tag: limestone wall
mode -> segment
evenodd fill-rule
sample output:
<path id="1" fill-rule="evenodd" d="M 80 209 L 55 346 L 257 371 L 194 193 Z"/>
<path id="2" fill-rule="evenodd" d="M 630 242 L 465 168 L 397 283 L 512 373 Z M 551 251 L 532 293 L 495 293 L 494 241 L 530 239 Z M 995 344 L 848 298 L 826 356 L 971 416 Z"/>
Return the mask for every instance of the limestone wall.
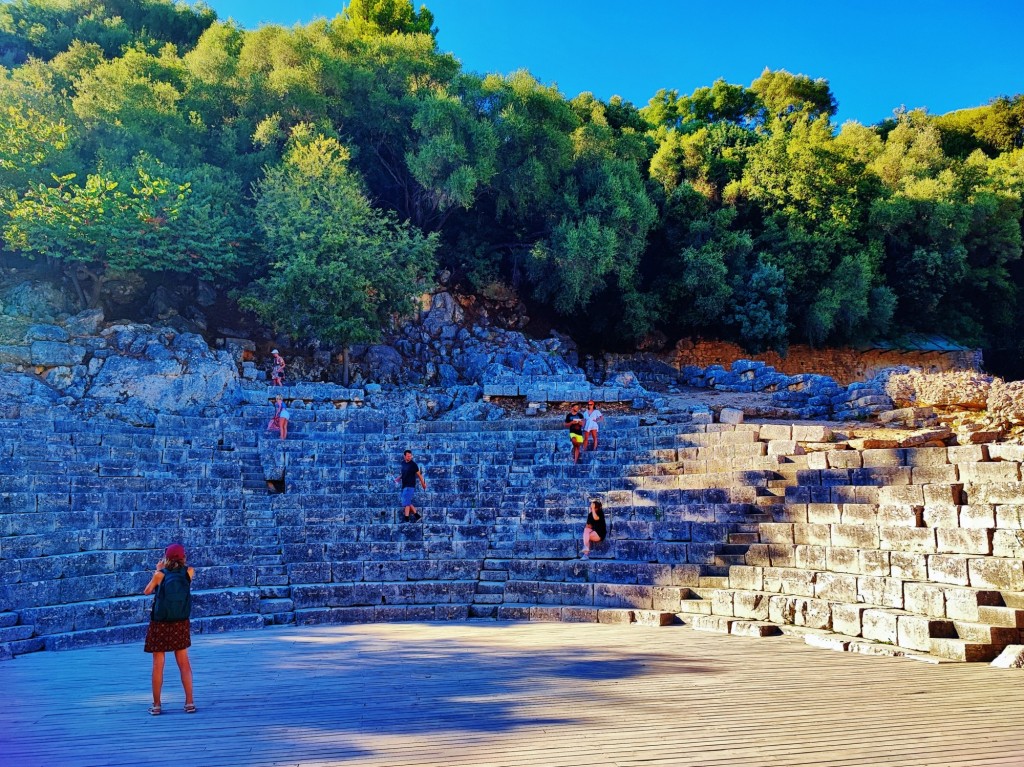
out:
<path id="1" fill-rule="evenodd" d="M 900 366 L 911 366 L 926 373 L 959 370 L 982 370 L 982 359 L 980 350 L 945 352 L 904 352 L 893 350 L 838 348 L 817 349 L 804 345 L 792 345 L 784 357 L 773 351 L 753 355 L 734 343 L 699 340 L 681 342 L 664 359 L 677 369 L 689 366 L 705 368 L 712 365 L 719 365 L 728 368 L 737 360 L 749 359 L 764 362 L 786 376 L 813 373 L 830 376 L 842 385 L 868 380 L 884 369 Z"/>

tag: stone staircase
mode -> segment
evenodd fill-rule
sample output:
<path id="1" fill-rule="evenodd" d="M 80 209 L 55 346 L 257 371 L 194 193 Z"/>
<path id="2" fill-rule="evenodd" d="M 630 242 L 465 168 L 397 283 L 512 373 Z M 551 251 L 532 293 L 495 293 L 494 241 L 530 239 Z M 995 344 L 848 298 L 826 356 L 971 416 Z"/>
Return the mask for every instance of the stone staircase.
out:
<path id="1" fill-rule="evenodd" d="M 1019 643 L 1024 622 L 1024 537 L 1016 504 L 1024 495 L 1024 484 L 1020 484 L 1020 447 L 976 445 L 901 449 L 833 450 L 790 458 L 800 468 L 785 474 L 784 504 L 774 506 L 772 521 L 759 524 L 758 541 L 749 545 L 743 565 L 730 568 L 727 580 L 715 588 L 690 589 L 682 603 L 683 618 L 697 629 L 758 636 L 786 633 L 800 634 L 810 643 L 836 649 L 964 661 L 992 661 L 1006 646 Z"/>

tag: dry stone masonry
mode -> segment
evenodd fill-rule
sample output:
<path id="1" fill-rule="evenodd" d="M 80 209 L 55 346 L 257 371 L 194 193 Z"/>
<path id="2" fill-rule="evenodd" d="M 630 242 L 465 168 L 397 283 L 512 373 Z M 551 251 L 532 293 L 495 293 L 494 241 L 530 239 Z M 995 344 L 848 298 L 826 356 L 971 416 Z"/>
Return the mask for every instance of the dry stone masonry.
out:
<path id="1" fill-rule="evenodd" d="M 674 404 L 622 371 L 598 387 L 556 353 L 557 337 L 539 346 L 505 330 L 459 328 L 460 305 L 439 293 L 396 355 L 406 383 L 303 383 L 271 390 L 237 338 L 212 351 L 199 336 L 145 325 L 104 324 L 101 314 L 44 313 L 17 326 L 17 340 L 0 348 L 0 658 L 98 643 L 142 641 L 150 599 L 139 595 L 163 549 L 171 540 L 184 543 L 197 570 L 194 628 L 206 632 L 300 624 L 411 620 L 523 620 L 672 623 L 746 636 L 798 635 L 814 645 L 857 652 L 1020 665 L 1024 608 L 1024 447 L 1010 442 L 1023 424 L 1018 387 L 973 373 L 942 384 L 903 369 L 847 385 L 821 375 L 786 375 L 756 360 L 684 371 L 684 381 L 724 395 L 771 395 L 769 407 L 710 407 L 708 401 Z M 574 466 L 560 413 L 565 401 L 611 403 L 598 450 Z M 393 478 L 407 447 L 424 469 L 430 490 L 419 494 L 423 523 L 402 525 Z M 579 558 L 581 524 L 589 499 L 605 503 L 610 533 L 586 561 Z M 282 394 L 293 413 L 287 441 L 265 431 L 274 394 Z M 529 417 L 512 418 L 500 404 L 516 397 Z M 451 370 L 426 366 L 430 357 L 450 360 Z M 751 424 L 749 416 L 786 416 Z M 388 358 L 380 348 L 359 354 Z"/>

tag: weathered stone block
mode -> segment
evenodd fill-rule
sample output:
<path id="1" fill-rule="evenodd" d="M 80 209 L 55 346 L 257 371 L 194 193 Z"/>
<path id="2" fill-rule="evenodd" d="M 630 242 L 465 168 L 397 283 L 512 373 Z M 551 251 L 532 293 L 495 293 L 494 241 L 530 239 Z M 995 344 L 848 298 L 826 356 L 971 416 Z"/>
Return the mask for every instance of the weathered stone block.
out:
<path id="1" fill-rule="evenodd" d="M 927 555 L 928 571 L 928 578 L 933 582 L 964 586 L 969 585 L 967 558 L 942 554 Z"/>
<path id="2" fill-rule="evenodd" d="M 996 506 L 996 527 L 1009 530 L 1024 530 L 1024 505 L 1007 505 Z"/>
<path id="3" fill-rule="evenodd" d="M 830 601 L 851 603 L 857 601 L 858 590 L 857 585 L 857 579 L 856 575 L 833 573 L 819 573 L 816 579 L 814 597 Z"/>
<path id="4" fill-rule="evenodd" d="M 721 410 L 719 414 L 719 422 L 726 424 L 739 424 L 743 423 L 744 417 L 744 413 L 741 409 L 726 407 Z"/>
<path id="5" fill-rule="evenodd" d="M 889 576 L 891 572 L 890 556 L 890 552 L 878 550 L 863 550 L 859 552 L 859 572 L 865 575 L 874 576 Z"/>
<path id="6" fill-rule="evenodd" d="M 953 446 L 947 448 L 947 455 L 948 459 L 951 464 L 959 464 L 980 462 L 989 460 L 989 453 L 987 445 L 968 445 L 966 446 Z"/>
<path id="7" fill-rule="evenodd" d="M 879 527 L 880 542 L 879 547 L 884 550 L 923 553 L 933 553 L 937 552 L 935 528 Z"/>
<path id="8" fill-rule="evenodd" d="M 813 570 L 822 570 L 826 569 L 826 547 L 818 545 L 797 545 L 795 553 L 795 564 L 797 568 Z"/>
<path id="9" fill-rule="evenodd" d="M 764 580 L 764 570 L 762 567 L 750 566 L 732 566 L 729 571 L 729 578 L 730 588 L 757 591 L 763 590 Z"/>
<path id="10" fill-rule="evenodd" d="M 862 627 L 861 636 L 867 639 L 894 645 L 898 644 L 898 614 L 880 609 L 866 609 L 862 615 Z"/>
<path id="11" fill-rule="evenodd" d="M 829 547 L 825 549 L 826 569 L 832 572 L 857 574 L 860 568 L 858 551 L 853 548 Z"/>
<path id="12" fill-rule="evenodd" d="M 772 567 L 791 567 L 795 566 L 795 544 L 767 544 L 770 563 Z"/>
<path id="13" fill-rule="evenodd" d="M 829 469 L 827 454 L 824 452 L 812 452 L 806 456 L 807 468 L 811 470 L 819 471 Z"/>
<path id="14" fill-rule="evenodd" d="M 1024 559 L 1024 533 L 1019 530 L 995 530 L 993 533 L 993 545 L 992 554 L 997 557 L 1002 557 Z"/>
<path id="15" fill-rule="evenodd" d="M 890 556 L 891 576 L 907 580 L 927 580 L 927 559 L 926 554 L 900 551 L 891 551 Z"/>
<path id="16" fill-rule="evenodd" d="M 947 529 L 959 527 L 959 510 L 957 506 L 951 505 L 926 505 L 923 510 L 923 521 L 926 526 L 932 528 L 945 528 Z"/>
<path id="17" fill-rule="evenodd" d="M 848 503 L 841 504 L 841 523 L 849 525 L 853 524 L 862 525 L 878 525 L 877 514 L 878 510 L 876 505 L 872 504 Z"/>
<path id="18" fill-rule="evenodd" d="M 952 622 L 916 615 L 900 615 L 898 619 L 898 644 L 903 647 L 927 652 L 931 651 L 931 638 L 948 638 L 957 636 Z"/>
<path id="19" fill-rule="evenodd" d="M 819 629 L 832 630 L 832 618 L 831 605 L 825 600 L 805 598 L 798 598 L 795 605 L 793 625 Z"/>
<path id="20" fill-rule="evenodd" d="M 916 485 L 937 484 L 952 484 L 957 483 L 960 478 L 958 469 L 956 465 L 949 464 L 940 466 L 916 466 L 911 469 L 911 482 Z"/>
<path id="21" fill-rule="evenodd" d="M 892 467 L 901 466 L 903 457 L 899 450 L 895 449 L 867 449 L 862 452 L 862 466 L 866 468 L 883 467 Z"/>
<path id="22" fill-rule="evenodd" d="M 837 604 L 832 604 L 832 630 L 840 634 L 857 637 L 862 634 L 862 616 L 864 611 L 870 608 L 866 605 L 850 604 Z"/>
<path id="23" fill-rule="evenodd" d="M 831 526 L 832 532 L 832 545 L 839 547 L 874 549 L 879 548 L 879 527 L 872 525 L 861 525 L 837 524 Z"/>
<path id="24" fill-rule="evenodd" d="M 803 545 L 808 545 L 827 546 L 831 544 L 831 535 L 830 526 L 826 524 L 792 524 L 793 540 L 796 544 Z"/>
<path id="25" fill-rule="evenodd" d="M 761 424 L 759 431 L 759 439 L 763 441 L 780 440 L 792 440 L 792 425 L 788 424 Z"/>
<path id="26" fill-rule="evenodd" d="M 768 620 L 769 614 L 770 594 L 743 592 L 734 593 L 733 608 L 735 617 L 752 620 Z"/>
<path id="27" fill-rule="evenodd" d="M 858 469 L 862 467 L 862 456 L 858 451 L 852 450 L 831 450 L 826 453 L 828 464 L 830 468 L 846 469 L 856 468 Z"/>
<path id="28" fill-rule="evenodd" d="M 1006 444 L 993 444 L 989 445 L 980 445 L 973 448 L 987 451 L 990 460 L 995 461 L 1012 461 L 1020 463 L 1024 463 L 1024 445 Z"/>
<path id="29" fill-rule="evenodd" d="M 970 585 L 975 588 L 1014 591 L 1024 591 L 1024 561 L 1016 559 L 984 558 L 969 558 L 968 563 Z"/>
<path id="30" fill-rule="evenodd" d="M 960 482 L 977 484 L 986 483 L 1015 482 L 1020 481 L 1020 463 L 1016 462 L 1003 461 L 997 462 L 958 464 Z"/>
<path id="31" fill-rule="evenodd" d="M 959 507 L 959 521 L 960 527 L 968 529 L 990 529 L 996 527 L 995 506 L 987 504 L 975 504 L 971 505 L 964 505 Z"/>
<path id="32" fill-rule="evenodd" d="M 1017 482 L 988 482 L 981 484 L 973 484 L 964 489 L 970 504 L 1009 504 L 1013 505 L 1024 504 L 1024 484 Z"/>
<path id="33" fill-rule="evenodd" d="M 900 485 L 890 487 L 884 486 L 879 489 L 879 503 L 886 505 L 901 505 L 922 506 L 924 503 L 924 497 L 922 488 L 917 485 Z"/>
<path id="34" fill-rule="evenodd" d="M 964 529 L 960 528 L 952 529 L 937 528 L 936 532 L 937 536 L 937 552 L 942 553 L 983 554 L 992 554 L 992 531 L 979 529 Z"/>
<path id="35" fill-rule="evenodd" d="M 831 525 L 841 523 L 841 507 L 839 504 L 825 503 L 810 503 L 807 507 L 807 519 L 810 524 Z"/>
<path id="36" fill-rule="evenodd" d="M 905 603 L 903 588 L 904 584 L 902 580 L 895 578 L 865 575 L 857 578 L 857 599 L 852 601 L 858 601 L 868 604 L 896 608 L 903 608 Z"/>
<path id="37" fill-rule="evenodd" d="M 904 586 L 904 609 L 915 614 L 942 618 L 946 616 L 946 603 L 944 587 L 936 584 L 913 582 L 906 582 Z"/>
<path id="38" fill-rule="evenodd" d="M 990 665 L 997 668 L 1024 668 L 1024 645 L 1008 645 L 1002 652 Z"/>
<path id="39" fill-rule="evenodd" d="M 759 536 L 762 543 L 794 543 L 794 525 L 790 524 L 766 523 L 759 524 Z"/>
<path id="40" fill-rule="evenodd" d="M 923 488 L 926 505 L 935 505 L 939 506 L 952 505 L 960 505 L 963 501 L 963 485 L 959 483 L 953 483 L 949 484 L 942 483 L 925 485 Z"/>
<path id="41" fill-rule="evenodd" d="M 774 623 L 779 624 L 793 624 L 795 616 L 797 598 L 786 595 L 774 595 L 769 598 L 769 620 Z"/>
<path id="42" fill-rule="evenodd" d="M 794 440 L 801 442 L 830 442 L 833 436 L 830 428 L 823 426 L 819 426 L 798 424 L 794 424 L 792 430 Z"/>

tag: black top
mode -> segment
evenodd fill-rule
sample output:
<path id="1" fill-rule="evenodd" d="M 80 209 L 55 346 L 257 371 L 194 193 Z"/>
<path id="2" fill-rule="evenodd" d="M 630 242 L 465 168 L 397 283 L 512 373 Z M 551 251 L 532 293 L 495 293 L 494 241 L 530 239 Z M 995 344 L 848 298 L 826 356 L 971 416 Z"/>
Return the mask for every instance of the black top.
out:
<path id="1" fill-rule="evenodd" d="M 604 540 L 607 534 L 607 530 L 605 516 L 603 511 L 596 514 L 592 508 L 588 513 L 587 522 L 596 533 Z"/>
<path id="2" fill-rule="evenodd" d="M 403 461 L 401 465 L 401 486 L 404 488 L 415 487 L 417 479 L 417 475 L 420 470 L 415 461 Z"/>
<path id="3" fill-rule="evenodd" d="M 572 434 L 578 434 L 582 436 L 583 432 L 583 413 L 570 413 L 565 414 L 565 423 L 569 428 L 569 432 Z"/>

